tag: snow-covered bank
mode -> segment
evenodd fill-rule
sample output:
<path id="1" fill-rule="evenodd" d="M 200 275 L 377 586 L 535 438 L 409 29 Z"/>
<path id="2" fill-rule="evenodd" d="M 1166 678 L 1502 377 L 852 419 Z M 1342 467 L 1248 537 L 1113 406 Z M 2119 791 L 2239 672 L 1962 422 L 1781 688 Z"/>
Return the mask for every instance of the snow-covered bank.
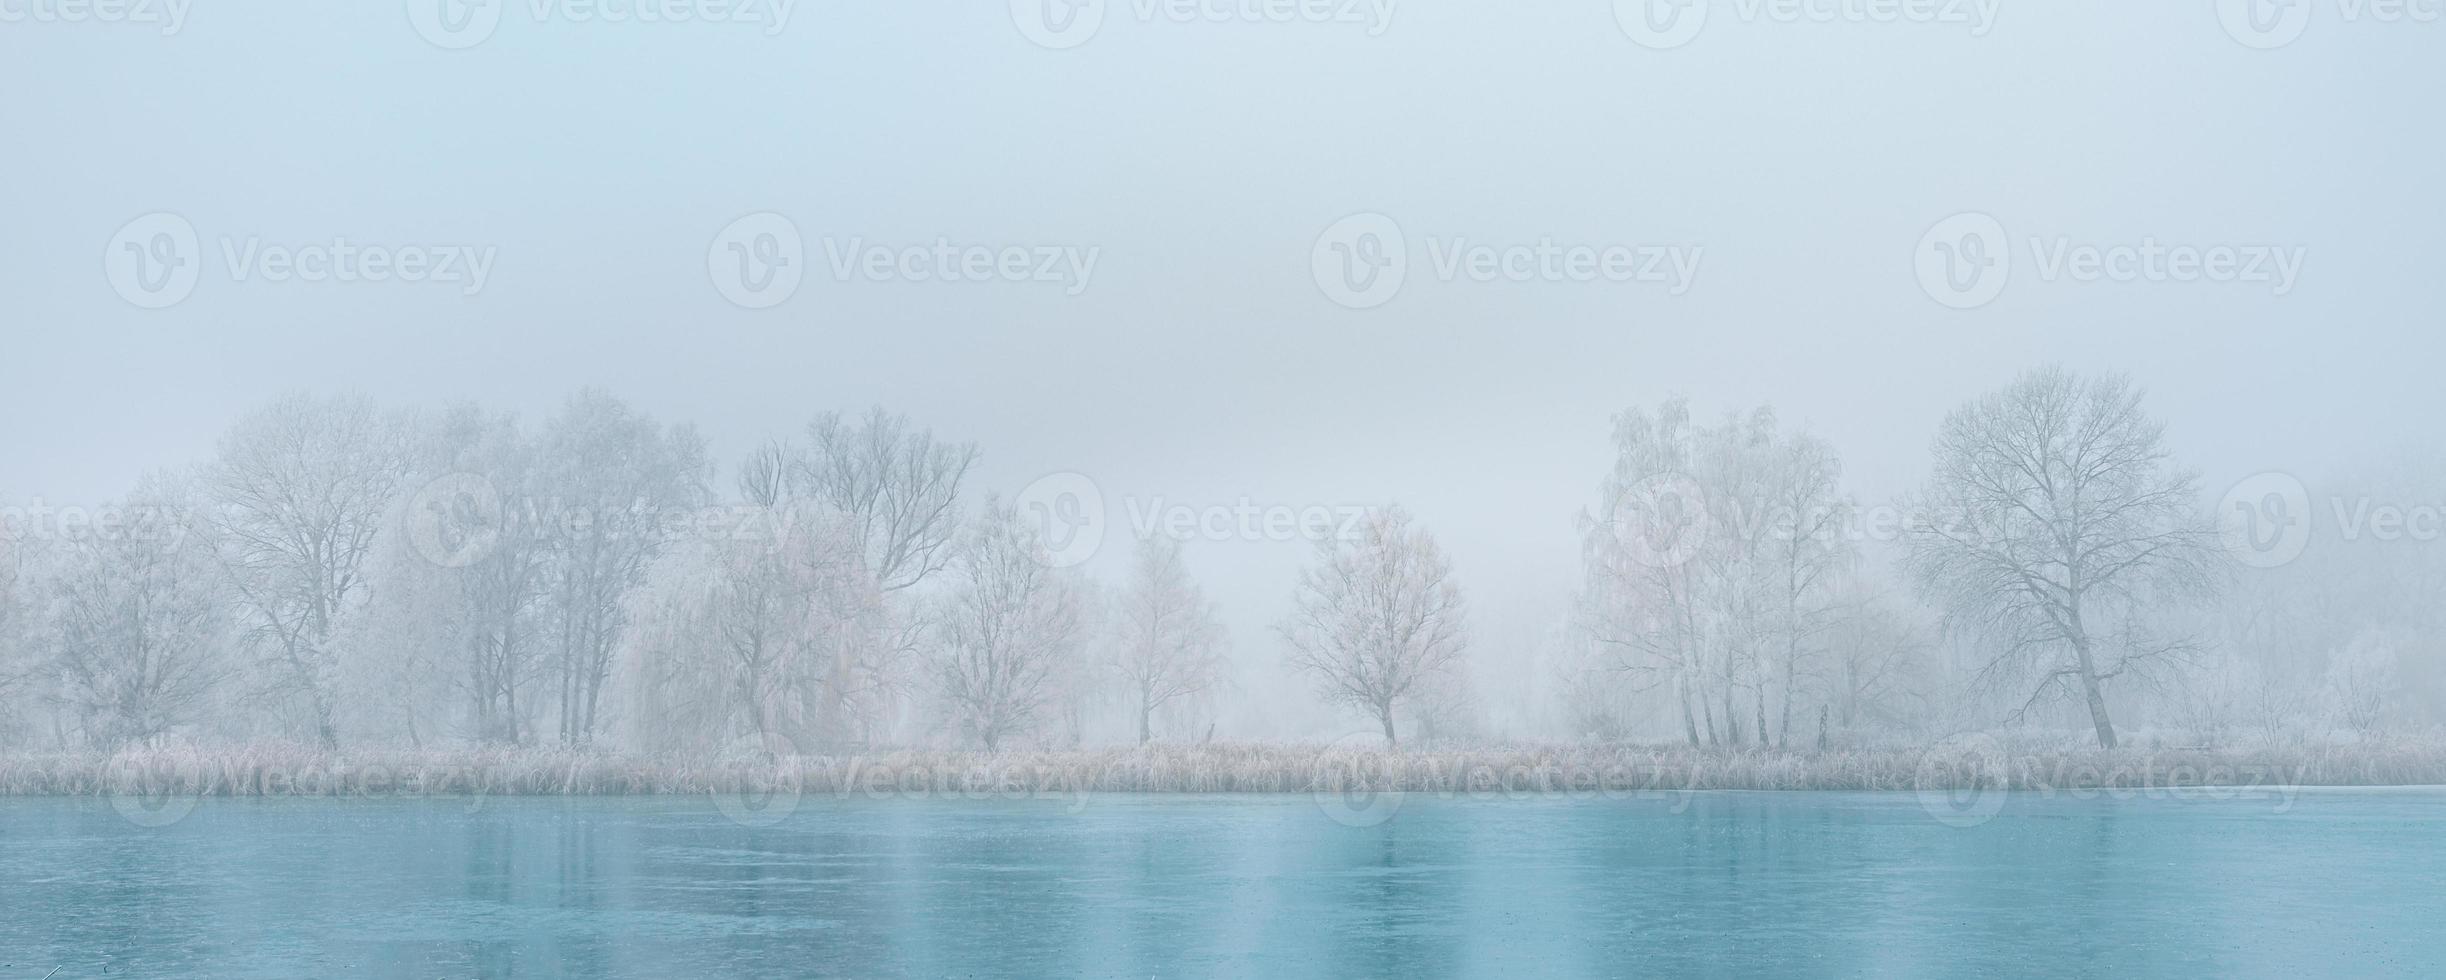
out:
<path id="1" fill-rule="evenodd" d="M 2036 790 L 2210 786 L 2365 786 L 2446 784 L 2446 743 L 2424 740 L 2256 749 L 2030 749 L 1974 735 L 1932 747 L 1796 752 L 1581 743 L 1383 749 L 1311 744 L 1255 743 L 996 753 L 895 749 L 808 755 L 740 753 L 726 760 L 689 760 L 555 749 L 379 750 L 325 752 L 282 745 L 132 749 L 114 754 L 0 754 L 0 795 L 181 795 L 368 798 L 432 795 L 599 795 L 785 791 L 866 796 L 1001 796 L 1072 792 L 1298 793 L 1329 789 L 1526 794 L 1716 790 L 1902 790 L 1979 785 Z"/>

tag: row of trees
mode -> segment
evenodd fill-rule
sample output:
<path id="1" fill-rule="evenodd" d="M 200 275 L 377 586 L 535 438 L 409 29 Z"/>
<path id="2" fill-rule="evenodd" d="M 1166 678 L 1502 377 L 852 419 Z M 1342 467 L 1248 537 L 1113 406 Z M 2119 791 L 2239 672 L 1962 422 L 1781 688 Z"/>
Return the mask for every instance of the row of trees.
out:
<path id="1" fill-rule="evenodd" d="M 1092 712 L 1121 716 L 1140 743 L 1212 713 L 1229 671 L 1231 641 L 1173 540 L 1143 541 L 1118 588 L 1051 562 L 1029 515 L 968 487 L 978 452 L 884 412 L 817 416 L 798 438 L 755 447 L 723 477 L 699 434 L 588 390 L 536 425 L 473 407 L 399 414 L 354 397 L 288 397 L 240 421 L 203 466 L 148 477 L 103 520 L 17 520 L 0 539 L 0 724 L 14 739 L 109 746 L 182 732 L 352 743 L 598 744 L 700 755 L 744 744 L 842 747 L 921 738 L 983 746 L 1081 743 Z M 1702 424 L 1679 399 L 1616 417 L 1613 465 L 1580 525 L 1583 573 L 1552 713 L 1575 734 L 1789 748 L 1951 727 L 2078 717 L 2108 747 L 2132 706 L 2206 739 L 2334 722 L 2363 732 L 2406 717 L 2404 651 L 2425 645 L 2439 565 L 2328 552 L 2270 579 L 2229 575 L 2198 491 L 2128 380 L 2041 369 L 1952 413 L 1937 430 L 1931 479 L 1893 525 L 1893 555 L 1875 554 L 1833 448 L 1762 409 Z M 1388 740 L 1464 732 L 1475 712 L 1467 606 L 1451 559 L 1411 514 L 1391 506 L 1320 542 L 1273 637 L 1326 701 L 1369 718 Z"/>
<path id="2" fill-rule="evenodd" d="M 1583 515 L 1584 570 L 1567 702 L 1582 732 L 1621 732 L 1662 714 L 1690 744 L 1772 745 L 2078 718 L 2100 746 L 2120 743 L 2118 713 L 2140 712 L 2186 739 L 2215 743 L 2246 731 L 2297 738 L 2437 720 L 2399 668 L 2407 646 L 2438 652 L 2428 610 L 2446 582 L 2446 564 L 2433 549 L 2335 543 L 2284 569 L 2249 569 L 2218 550 L 2218 529 L 2194 472 L 2178 466 L 2140 391 L 2124 376 L 2082 377 L 2051 366 L 1952 411 L 1933 439 L 1933 473 L 1920 492 L 1875 515 L 1842 494 L 1838 457 L 1815 437 L 1782 429 L 1769 409 L 1702 426 L 1679 400 L 1616 418 L 1616 459 L 1597 508 Z M 1862 542 L 1892 545 L 1882 564 L 1862 554 Z M 2403 487 L 2381 499 L 2426 499 Z"/>
<path id="3" fill-rule="evenodd" d="M 386 412 L 359 398 L 288 397 L 240 421 L 206 465 L 156 476 L 106 509 L 26 510 L 0 537 L 0 702 L 15 738 L 112 747 L 180 732 L 345 743 L 593 744 L 608 736 L 645 748 L 702 752 L 739 739 L 833 746 L 887 736 L 912 704 L 931 708 L 927 725 L 992 749 L 1091 697 L 1125 691 L 1146 739 L 1157 712 L 1187 706 L 1222 683 L 1223 631 L 1173 541 L 1146 542 L 1130 579 L 1109 598 L 1083 577 L 1051 566 L 1021 515 L 990 499 L 974 510 L 962 494 L 977 453 L 883 412 L 815 418 L 801 440 L 760 446 L 736 468 L 734 494 L 722 494 L 704 442 L 690 426 L 661 424 L 602 392 L 583 391 L 537 427 L 469 406 L 427 415 Z"/>

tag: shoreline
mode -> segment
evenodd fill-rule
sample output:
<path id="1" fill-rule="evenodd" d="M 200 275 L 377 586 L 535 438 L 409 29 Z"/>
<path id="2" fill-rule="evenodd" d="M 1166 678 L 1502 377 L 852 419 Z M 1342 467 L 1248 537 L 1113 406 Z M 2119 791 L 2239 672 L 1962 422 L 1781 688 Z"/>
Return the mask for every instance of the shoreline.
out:
<path id="1" fill-rule="evenodd" d="M 559 748 L 323 751 L 290 746 L 170 747 L 104 753 L 0 753 L 0 798 L 154 795 L 215 797 L 556 796 L 652 796 L 787 793 L 822 795 L 1007 797 L 1051 794 L 1254 795 L 1379 792 L 1538 795 L 1751 791 L 1861 792 L 1990 789 L 2041 791 L 2446 787 L 2446 744 L 2423 740 L 2255 749 L 2027 747 L 1974 735 L 1928 747 L 1797 752 L 1579 743 L 1355 750 L 1331 745 L 1263 743 L 993 753 L 895 749 L 705 760 Z"/>

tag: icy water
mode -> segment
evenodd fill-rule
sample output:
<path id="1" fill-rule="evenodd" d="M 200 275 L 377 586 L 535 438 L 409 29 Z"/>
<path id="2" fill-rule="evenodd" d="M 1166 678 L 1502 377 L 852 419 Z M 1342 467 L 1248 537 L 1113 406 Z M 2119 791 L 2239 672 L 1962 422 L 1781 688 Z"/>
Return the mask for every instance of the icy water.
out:
<path id="1" fill-rule="evenodd" d="M 1101 797 L 1035 801 L 806 799 L 779 825 L 743 827 L 706 799 L 210 800 L 167 827 L 139 827 L 100 800 L 0 799 L 0 977 L 273 976 L 1431 977 L 1616 976 L 2446 976 L 2446 790 L 2308 791 L 2295 798 L 2077 800 L 2019 795 L 1975 827 L 1941 823 L 1911 794 L 1707 794 L 1665 799 L 1403 800 L 1388 820 L 1330 814 L 1309 797 Z"/>

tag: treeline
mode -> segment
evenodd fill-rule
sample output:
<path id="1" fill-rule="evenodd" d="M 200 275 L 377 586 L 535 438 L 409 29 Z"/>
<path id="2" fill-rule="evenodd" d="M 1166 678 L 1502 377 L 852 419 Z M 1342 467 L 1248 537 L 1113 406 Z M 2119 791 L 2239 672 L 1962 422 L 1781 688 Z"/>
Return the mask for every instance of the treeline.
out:
<path id="1" fill-rule="evenodd" d="M 1454 563 L 1414 515 L 1388 506 L 1319 541 L 1272 636 L 1232 638 L 1169 537 L 1140 541 L 1120 582 L 1099 583 L 1047 553 L 1043 517 L 971 486 L 978 450 L 884 411 L 815 417 L 799 434 L 720 465 L 693 427 L 656 420 L 602 391 L 584 391 L 536 424 L 474 407 L 397 412 L 356 397 L 289 396 L 238 421 L 205 463 L 148 477 L 119 502 L 88 508 L 0 500 L 0 736 L 21 750 L 275 739 L 315 747 L 559 746 L 694 756 L 917 743 L 1004 750 L 1211 734 L 1235 640 L 1273 655 L 1389 740 L 1446 741 L 1485 735 L 1465 593 Z M 2419 548 L 2324 548 L 2277 569 L 2243 569 L 2224 551 L 2210 506 L 2129 381 L 2045 368 L 1959 409 L 1939 425 L 1926 489 L 1888 508 L 1848 497 L 1835 449 L 1762 409 L 1704 424 L 1678 399 L 1616 418 L 1613 465 L 1581 517 L 1583 585 L 1556 644 L 1545 734 L 1697 745 L 1815 751 L 1989 726 L 2079 726 L 2108 748 L 2136 724 L 2193 743 L 2346 739 L 2437 722 L 2437 624 L 2429 621 L 2446 565 Z"/>

